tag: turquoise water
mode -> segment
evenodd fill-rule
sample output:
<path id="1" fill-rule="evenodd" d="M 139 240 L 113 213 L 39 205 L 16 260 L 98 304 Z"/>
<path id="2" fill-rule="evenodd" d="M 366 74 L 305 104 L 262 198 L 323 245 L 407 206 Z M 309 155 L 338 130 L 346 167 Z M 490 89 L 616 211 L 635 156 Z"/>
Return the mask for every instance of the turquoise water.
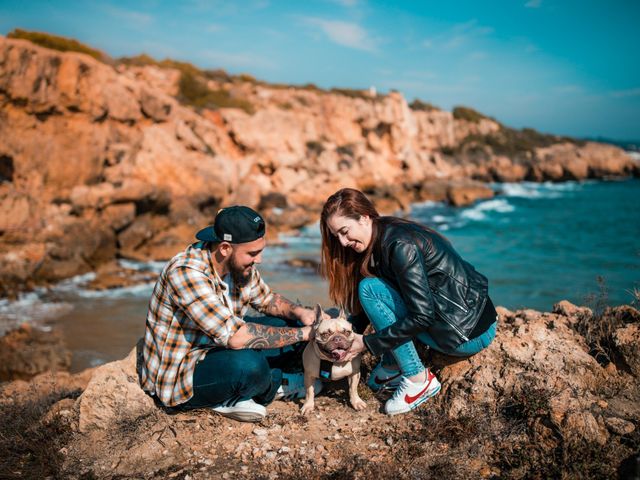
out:
<path id="1" fill-rule="evenodd" d="M 502 190 L 504 194 L 468 209 L 454 209 L 440 205 L 415 206 L 411 216 L 439 228 L 450 239 L 459 252 L 490 280 L 490 293 L 495 303 L 512 309 L 528 307 L 538 310 L 550 310 L 553 304 L 562 298 L 578 304 L 590 304 L 589 297 L 600 292 L 598 277 L 602 277 L 608 294 L 608 301 L 612 306 L 632 302 L 631 290 L 640 286 L 640 179 L 615 182 L 597 182 L 554 184 L 520 184 L 494 185 L 495 189 Z"/>
<path id="2" fill-rule="evenodd" d="M 589 304 L 588 296 L 599 293 L 598 276 L 603 277 L 610 305 L 631 303 L 631 289 L 640 287 L 640 216 L 638 212 L 640 193 L 640 180 L 551 184 L 498 184 L 493 186 L 500 195 L 466 208 L 453 208 L 436 202 L 414 205 L 410 217 L 432 226 L 448 237 L 462 256 L 489 278 L 491 295 L 495 303 L 511 309 L 526 308 L 547 311 L 562 298 L 578 304 Z M 91 276 L 69 280 L 51 289 L 31 292 L 16 302 L 0 301 L 0 331 L 25 320 L 61 329 L 73 356 L 73 371 L 124 357 L 143 333 L 147 305 L 152 288 L 151 284 L 103 292 L 87 291 L 81 287 Z M 302 229 L 299 235 L 283 237 L 284 245 L 268 247 L 260 270 L 271 287 L 291 299 L 310 305 L 320 302 L 324 306 L 329 306 L 327 285 L 312 269 L 294 268 L 285 264 L 288 259 L 305 258 L 318 260 L 320 240 L 318 225 Z M 160 272 L 162 263 L 125 265 Z"/>

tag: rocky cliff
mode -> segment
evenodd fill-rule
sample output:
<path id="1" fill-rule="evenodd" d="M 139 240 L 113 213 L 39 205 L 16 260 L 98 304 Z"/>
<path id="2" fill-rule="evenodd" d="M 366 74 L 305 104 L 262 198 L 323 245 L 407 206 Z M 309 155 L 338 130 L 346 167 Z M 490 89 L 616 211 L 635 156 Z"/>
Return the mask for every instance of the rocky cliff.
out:
<path id="1" fill-rule="evenodd" d="M 167 258 L 193 239 L 193 232 L 210 221 L 220 206 L 241 202 L 260 209 L 268 219 L 271 234 L 315 221 L 323 200 L 340 187 L 353 186 L 373 195 L 382 210 L 392 211 L 420 199 L 447 200 L 458 203 L 493 194 L 490 189 L 469 181 L 567 180 L 639 173 L 638 166 L 620 149 L 600 144 L 555 140 L 531 143 L 531 134 L 510 130 L 489 118 L 457 118 L 452 113 L 430 108 L 410 107 L 400 93 L 381 95 L 269 85 L 251 79 L 197 78 L 178 69 L 147 65 L 108 65 L 82 53 L 52 51 L 24 40 L 0 38 L 0 296 L 9 295 L 37 283 L 54 281 L 97 268 L 117 257 L 140 258 Z M 199 88 L 208 95 L 218 92 L 241 108 L 197 108 L 185 105 L 185 85 Z"/>

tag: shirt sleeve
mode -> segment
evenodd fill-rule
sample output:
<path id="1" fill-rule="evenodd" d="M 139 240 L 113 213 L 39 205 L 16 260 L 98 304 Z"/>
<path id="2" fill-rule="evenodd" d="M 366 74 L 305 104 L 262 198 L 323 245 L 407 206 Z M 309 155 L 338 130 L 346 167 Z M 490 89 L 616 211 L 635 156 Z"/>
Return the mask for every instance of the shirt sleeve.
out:
<path id="1" fill-rule="evenodd" d="M 254 267 L 253 271 L 252 286 L 249 301 L 252 307 L 262 313 L 268 304 L 272 301 L 273 293 L 268 285 L 263 280 L 258 270 Z"/>
<path id="2" fill-rule="evenodd" d="M 215 343 L 222 346 L 226 346 L 230 337 L 246 322 L 240 318 L 235 316 L 232 310 L 227 307 L 221 297 L 214 291 L 209 277 L 204 273 L 196 269 L 185 266 L 181 266 L 172 270 L 167 278 L 171 293 L 171 297 L 174 302 L 194 324 L 209 336 L 213 338 Z"/>

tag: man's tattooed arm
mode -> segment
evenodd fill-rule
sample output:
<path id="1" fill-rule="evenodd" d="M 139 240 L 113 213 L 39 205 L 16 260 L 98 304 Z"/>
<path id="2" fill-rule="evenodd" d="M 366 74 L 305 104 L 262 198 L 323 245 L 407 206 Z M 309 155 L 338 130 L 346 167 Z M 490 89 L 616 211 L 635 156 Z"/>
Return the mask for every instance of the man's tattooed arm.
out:
<path id="1" fill-rule="evenodd" d="M 299 342 L 308 340 L 310 331 L 310 327 L 295 328 L 296 327 L 277 327 L 247 322 L 229 339 L 228 346 L 233 349 L 243 349 L 247 348 L 256 349 L 261 349 L 278 348 Z"/>
<path id="2" fill-rule="evenodd" d="M 276 293 L 274 293 L 270 302 L 262 308 L 262 313 L 272 316 L 293 320 L 299 320 L 304 325 L 312 325 L 315 319 L 314 310 L 306 308 L 299 304 L 295 304 L 281 295 Z"/>
<path id="3" fill-rule="evenodd" d="M 294 313 L 294 310 L 304 307 L 295 304 L 281 295 L 276 293 L 274 293 L 270 302 L 261 310 L 267 315 L 294 320 L 299 319 L 299 316 Z"/>

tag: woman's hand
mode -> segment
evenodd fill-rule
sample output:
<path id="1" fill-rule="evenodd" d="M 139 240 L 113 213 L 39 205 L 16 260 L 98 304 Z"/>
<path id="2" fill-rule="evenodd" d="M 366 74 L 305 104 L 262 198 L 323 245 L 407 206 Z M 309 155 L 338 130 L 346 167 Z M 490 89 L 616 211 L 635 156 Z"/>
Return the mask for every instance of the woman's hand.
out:
<path id="1" fill-rule="evenodd" d="M 363 335 L 355 334 L 354 340 L 345 357 L 343 361 L 350 361 L 359 354 L 366 350 L 366 347 L 363 340 Z"/>

